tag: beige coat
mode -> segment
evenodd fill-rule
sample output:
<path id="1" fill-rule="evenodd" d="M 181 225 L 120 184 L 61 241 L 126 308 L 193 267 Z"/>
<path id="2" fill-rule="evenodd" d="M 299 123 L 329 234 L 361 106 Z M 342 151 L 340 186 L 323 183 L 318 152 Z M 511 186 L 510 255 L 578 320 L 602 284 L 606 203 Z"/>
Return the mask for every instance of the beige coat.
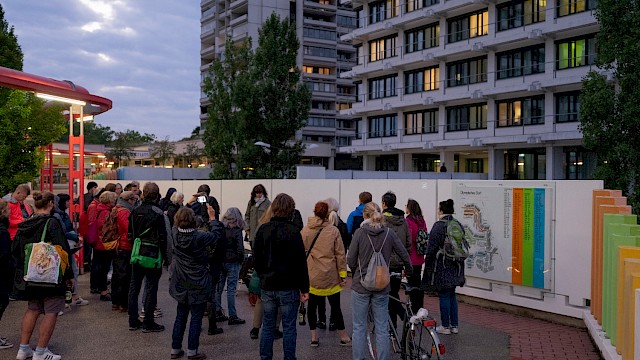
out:
<path id="1" fill-rule="evenodd" d="M 322 230 L 307 259 L 307 264 L 309 273 L 310 287 L 310 293 L 320 296 L 328 296 L 336 293 L 342 290 L 341 282 L 341 278 L 346 278 L 347 274 L 345 251 L 341 236 L 338 228 L 319 218 L 314 216 L 309 218 L 308 222 L 301 232 L 306 252 L 308 252 L 314 238 L 320 229 Z"/>
<path id="2" fill-rule="evenodd" d="M 264 214 L 271 204 L 270 200 L 267 198 L 258 206 L 248 204 L 245 213 L 245 225 L 244 230 L 249 232 L 249 242 L 252 244 L 255 237 L 255 233 L 260 226 L 260 219 Z"/>

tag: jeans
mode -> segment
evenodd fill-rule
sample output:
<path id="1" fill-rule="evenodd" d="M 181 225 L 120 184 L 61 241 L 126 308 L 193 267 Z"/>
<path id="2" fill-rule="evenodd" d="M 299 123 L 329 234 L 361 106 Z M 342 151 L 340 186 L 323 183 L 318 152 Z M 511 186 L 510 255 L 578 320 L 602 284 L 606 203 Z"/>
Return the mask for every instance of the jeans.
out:
<path id="1" fill-rule="evenodd" d="M 199 341 L 202 325 L 203 316 L 207 306 L 206 303 L 190 305 L 186 303 L 178 303 L 176 317 L 173 328 L 172 339 L 172 349 L 181 351 L 184 334 L 186 327 L 187 321 L 189 317 L 189 313 L 191 313 L 191 319 L 189 324 L 188 345 L 189 353 L 196 355 L 199 345 Z"/>
<path id="2" fill-rule="evenodd" d="M 308 306 L 308 317 L 310 330 L 316 330 L 317 320 L 322 321 L 320 315 L 316 320 L 316 309 L 320 312 L 320 304 L 325 304 L 325 299 L 328 299 L 331 310 L 331 315 L 330 319 L 334 322 L 337 330 L 344 330 L 345 328 L 344 321 L 340 305 L 340 291 L 327 297 L 310 294 Z M 326 321 L 326 314 L 325 319 Z"/>
<path id="3" fill-rule="evenodd" d="M 440 309 L 441 317 L 441 322 L 442 326 L 446 328 L 450 326 L 453 327 L 458 327 L 458 306 L 456 297 L 455 288 L 450 289 L 443 289 L 438 291 Z"/>
<path id="4" fill-rule="evenodd" d="M 131 250 L 118 250 L 116 257 L 113 261 L 113 271 L 111 288 L 112 288 L 112 305 L 118 305 L 124 308 L 128 308 L 128 298 L 131 279 L 131 266 L 130 262 L 131 254 Z"/>
<path id="5" fill-rule="evenodd" d="M 296 347 L 297 329 L 296 327 L 297 313 L 300 301 L 300 294 L 298 290 L 269 291 L 261 290 L 261 298 L 263 305 L 263 312 L 262 335 L 260 338 L 260 354 L 261 360 L 271 360 L 273 357 L 273 351 L 274 333 L 277 325 L 276 323 L 278 308 L 281 312 L 283 332 L 283 342 L 284 360 L 296 360 Z"/>
<path id="6" fill-rule="evenodd" d="M 353 319 L 352 352 L 352 356 L 354 360 L 363 360 L 368 359 L 366 345 L 367 320 L 370 303 L 373 314 L 373 320 L 375 325 L 376 347 L 378 359 L 386 360 L 390 358 L 388 320 L 388 305 L 389 299 L 388 294 L 361 294 L 352 290 L 352 315 Z"/>
<path id="7" fill-rule="evenodd" d="M 239 274 L 242 263 L 224 263 L 220 275 L 220 279 L 216 291 L 216 311 L 222 311 L 222 294 L 226 281 L 227 289 L 227 304 L 229 313 L 228 314 L 231 319 L 237 317 L 237 313 L 235 305 L 235 299 L 237 286 L 239 279 Z"/>
<path id="8" fill-rule="evenodd" d="M 154 324 L 154 311 L 157 304 L 157 294 L 159 281 L 162 274 L 162 269 L 150 269 L 142 267 L 138 265 L 131 265 L 131 279 L 129 291 L 128 305 L 129 323 L 131 325 L 137 323 L 138 317 L 138 299 L 143 281 L 146 277 L 145 286 L 145 295 L 143 301 L 145 312 L 144 324 Z"/>

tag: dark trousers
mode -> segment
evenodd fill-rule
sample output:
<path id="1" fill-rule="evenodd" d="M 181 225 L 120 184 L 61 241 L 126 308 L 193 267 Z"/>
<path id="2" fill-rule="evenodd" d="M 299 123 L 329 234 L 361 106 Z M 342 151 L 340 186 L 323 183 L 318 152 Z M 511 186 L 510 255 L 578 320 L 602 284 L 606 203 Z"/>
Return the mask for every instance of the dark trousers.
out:
<path id="1" fill-rule="evenodd" d="M 145 295 L 143 301 L 145 312 L 144 324 L 154 324 L 154 311 L 157 304 L 157 294 L 159 281 L 162 274 L 162 269 L 150 269 L 142 267 L 138 265 L 131 265 L 131 279 L 129 291 L 128 306 L 129 321 L 130 325 L 136 324 L 138 317 L 138 300 L 143 280 L 145 280 Z"/>
<path id="2" fill-rule="evenodd" d="M 83 252 L 84 260 L 83 258 L 84 264 L 84 269 L 87 270 L 91 269 L 92 271 L 91 264 L 92 252 L 93 248 L 85 241 L 83 244 Z"/>
<path id="3" fill-rule="evenodd" d="M 209 312 L 208 317 L 209 325 L 209 329 L 212 330 L 217 328 L 216 315 L 216 302 L 215 289 L 216 289 L 220 279 L 220 275 L 222 268 L 222 264 L 211 264 L 210 267 L 210 273 L 212 280 L 212 288 L 213 290 L 210 299 L 211 305 L 211 309 Z"/>
<path id="4" fill-rule="evenodd" d="M 3 314 L 8 306 L 9 302 L 10 302 L 8 293 L 3 291 L 0 291 L 0 321 L 2 318 Z"/>
<path id="5" fill-rule="evenodd" d="M 181 351 L 184 334 L 186 327 L 187 321 L 189 317 L 189 313 L 191 313 L 191 319 L 189 324 L 188 345 L 188 350 L 197 351 L 199 346 L 199 341 L 202 325 L 202 319 L 207 306 L 206 303 L 190 305 L 186 303 L 178 303 L 176 318 L 174 324 L 172 336 L 172 349 Z"/>
<path id="6" fill-rule="evenodd" d="M 323 296 L 319 296 L 311 294 L 309 295 L 308 310 L 308 316 L 309 326 L 310 330 L 315 330 L 317 325 L 316 311 L 318 311 L 318 304 L 325 304 L 325 299 L 328 299 L 331 310 L 330 320 L 334 322 L 337 330 L 344 330 L 345 328 L 343 316 L 341 311 L 340 300 L 340 292 L 327 297 Z M 324 314 L 324 310 L 322 313 Z M 326 314 L 325 319 L 326 321 Z"/>
<path id="7" fill-rule="evenodd" d="M 422 265 L 413 265 L 413 273 L 408 278 L 408 284 L 413 287 L 418 288 L 409 294 L 413 313 L 416 314 L 419 309 L 423 306 L 424 300 L 424 291 L 420 290 L 421 282 L 421 273 Z"/>
<path id="8" fill-rule="evenodd" d="M 112 289 L 112 305 L 118 305 L 124 308 L 128 308 L 128 298 L 131 279 L 131 266 L 130 262 L 131 254 L 131 250 L 118 250 L 115 258 L 113 261 L 113 269 L 111 289 Z"/>
<path id="9" fill-rule="evenodd" d="M 108 282 L 107 278 L 111 265 L 112 260 L 114 256 L 114 251 L 102 251 L 94 249 L 93 254 L 92 267 L 90 276 L 91 288 L 100 291 L 106 291 L 108 287 Z"/>
<path id="10" fill-rule="evenodd" d="M 404 319 L 404 310 L 401 303 L 395 300 L 390 298 L 388 304 L 388 309 L 391 321 L 395 326 L 397 322 L 397 318 Z M 401 285 L 401 277 L 391 277 L 390 282 L 390 291 L 389 295 L 399 300 L 399 292 Z M 390 269 L 390 272 L 394 272 L 401 273 L 403 269 Z"/>

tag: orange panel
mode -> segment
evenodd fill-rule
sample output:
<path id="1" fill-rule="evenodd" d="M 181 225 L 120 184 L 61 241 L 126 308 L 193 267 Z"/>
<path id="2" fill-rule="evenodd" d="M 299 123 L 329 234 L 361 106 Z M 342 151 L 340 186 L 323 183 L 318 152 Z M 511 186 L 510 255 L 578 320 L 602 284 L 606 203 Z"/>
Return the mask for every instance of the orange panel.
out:
<path id="1" fill-rule="evenodd" d="M 617 296 L 618 309 L 617 316 L 617 340 L 616 348 L 618 352 L 623 354 L 628 353 L 633 354 L 633 334 L 633 325 L 630 330 L 628 326 L 634 322 L 634 308 L 635 296 L 627 291 L 629 276 L 630 271 L 636 271 L 640 269 L 640 247 L 619 246 L 618 249 L 618 273 Z"/>

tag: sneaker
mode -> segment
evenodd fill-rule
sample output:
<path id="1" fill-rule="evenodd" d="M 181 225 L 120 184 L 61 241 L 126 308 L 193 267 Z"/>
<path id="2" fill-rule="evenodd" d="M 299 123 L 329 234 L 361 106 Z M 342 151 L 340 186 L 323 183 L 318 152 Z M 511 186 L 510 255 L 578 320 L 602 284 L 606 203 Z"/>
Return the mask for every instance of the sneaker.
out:
<path id="1" fill-rule="evenodd" d="M 21 347 L 18 351 L 16 358 L 16 360 L 24 360 L 32 358 L 34 353 L 32 349 L 30 348 L 27 349 L 29 350 L 23 350 Z"/>
<path id="2" fill-rule="evenodd" d="M 206 354 L 202 353 L 197 353 L 196 355 L 192 355 L 187 357 L 188 360 L 203 360 L 207 359 L 207 358 Z"/>
<path id="3" fill-rule="evenodd" d="M 451 329 L 450 329 L 452 334 L 458 334 L 459 332 L 458 327 L 451 327 Z"/>
<path id="4" fill-rule="evenodd" d="M 48 349 L 46 349 L 44 353 L 42 355 L 38 355 L 35 353 L 34 352 L 32 360 L 61 360 L 61 356 L 59 355 L 54 354 Z"/>
<path id="5" fill-rule="evenodd" d="M 139 320 L 134 321 L 136 322 L 130 322 L 129 326 L 129 330 L 131 331 L 135 331 L 141 329 L 143 326 L 142 322 Z"/>
<path id="6" fill-rule="evenodd" d="M 327 327 L 326 328 L 326 323 L 321 321 L 319 321 L 318 323 L 317 321 L 316 327 L 319 329 L 325 330 Z"/>
<path id="7" fill-rule="evenodd" d="M 252 328 L 252 330 L 250 332 L 250 338 L 253 339 L 258 339 L 259 337 L 259 328 Z"/>
<path id="8" fill-rule="evenodd" d="M 230 319 L 221 311 L 216 311 L 216 322 L 222 322 L 227 321 Z"/>
<path id="9" fill-rule="evenodd" d="M 233 317 L 229 317 L 228 321 L 228 325 L 236 325 L 245 324 L 245 320 L 241 319 L 236 316 L 231 316 Z"/>
<path id="10" fill-rule="evenodd" d="M 64 315 L 64 311 L 59 311 L 58 314 L 58 316 L 60 316 Z"/>
<path id="11" fill-rule="evenodd" d="M 106 294 L 104 295 L 100 295 L 100 301 L 106 301 L 111 302 L 112 300 L 111 296 L 110 294 Z"/>
<path id="12" fill-rule="evenodd" d="M 0 337 L 0 349 L 5 349 L 12 348 L 13 346 L 13 344 L 9 342 L 7 338 L 3 337 Z"/>
<path id="13" fill-rule="evenodd" d="M 216 335 L 224 333 L 222 328 L 209 328 L 207 334 L 210 335 Z"/>
<path id="14" fill-rule="evenodd" d="M 89 304 L 89 301 L 86 300 L 80 297 L 74 301 L 73 304 L 77 306 L 84 306 Z"/>
<path id="15" fill-rule="evenodd" d="M 154 311 L 154 318 L 159 318 L 163 317 L 163 314 L 161 309 L 157 307 L 156 307 Z"/>
<path id="16" fill-rule="evenodd" d="M 439 326 L 436 327 L 436 332 L 439 334 L 447 335 L 451 334 L 451 330 L 447 327 Z"/>
<path id="17" fill-rule="evenodd" d="M 172 353 L 170 356 L 171 359 L 178 359 L 184 356 L 185 352 L 182 350 L 181 350 L 177 353 Z"/>
<path id="18" fill-rule="evenodd" d="M 165 330 L 165 327 L 154 322 L 154 323 L 148 325 L 144 325 L 144 323 L 142 327 L 142 331 L 143 333 L 156 332 L 161 332 Z"/>

